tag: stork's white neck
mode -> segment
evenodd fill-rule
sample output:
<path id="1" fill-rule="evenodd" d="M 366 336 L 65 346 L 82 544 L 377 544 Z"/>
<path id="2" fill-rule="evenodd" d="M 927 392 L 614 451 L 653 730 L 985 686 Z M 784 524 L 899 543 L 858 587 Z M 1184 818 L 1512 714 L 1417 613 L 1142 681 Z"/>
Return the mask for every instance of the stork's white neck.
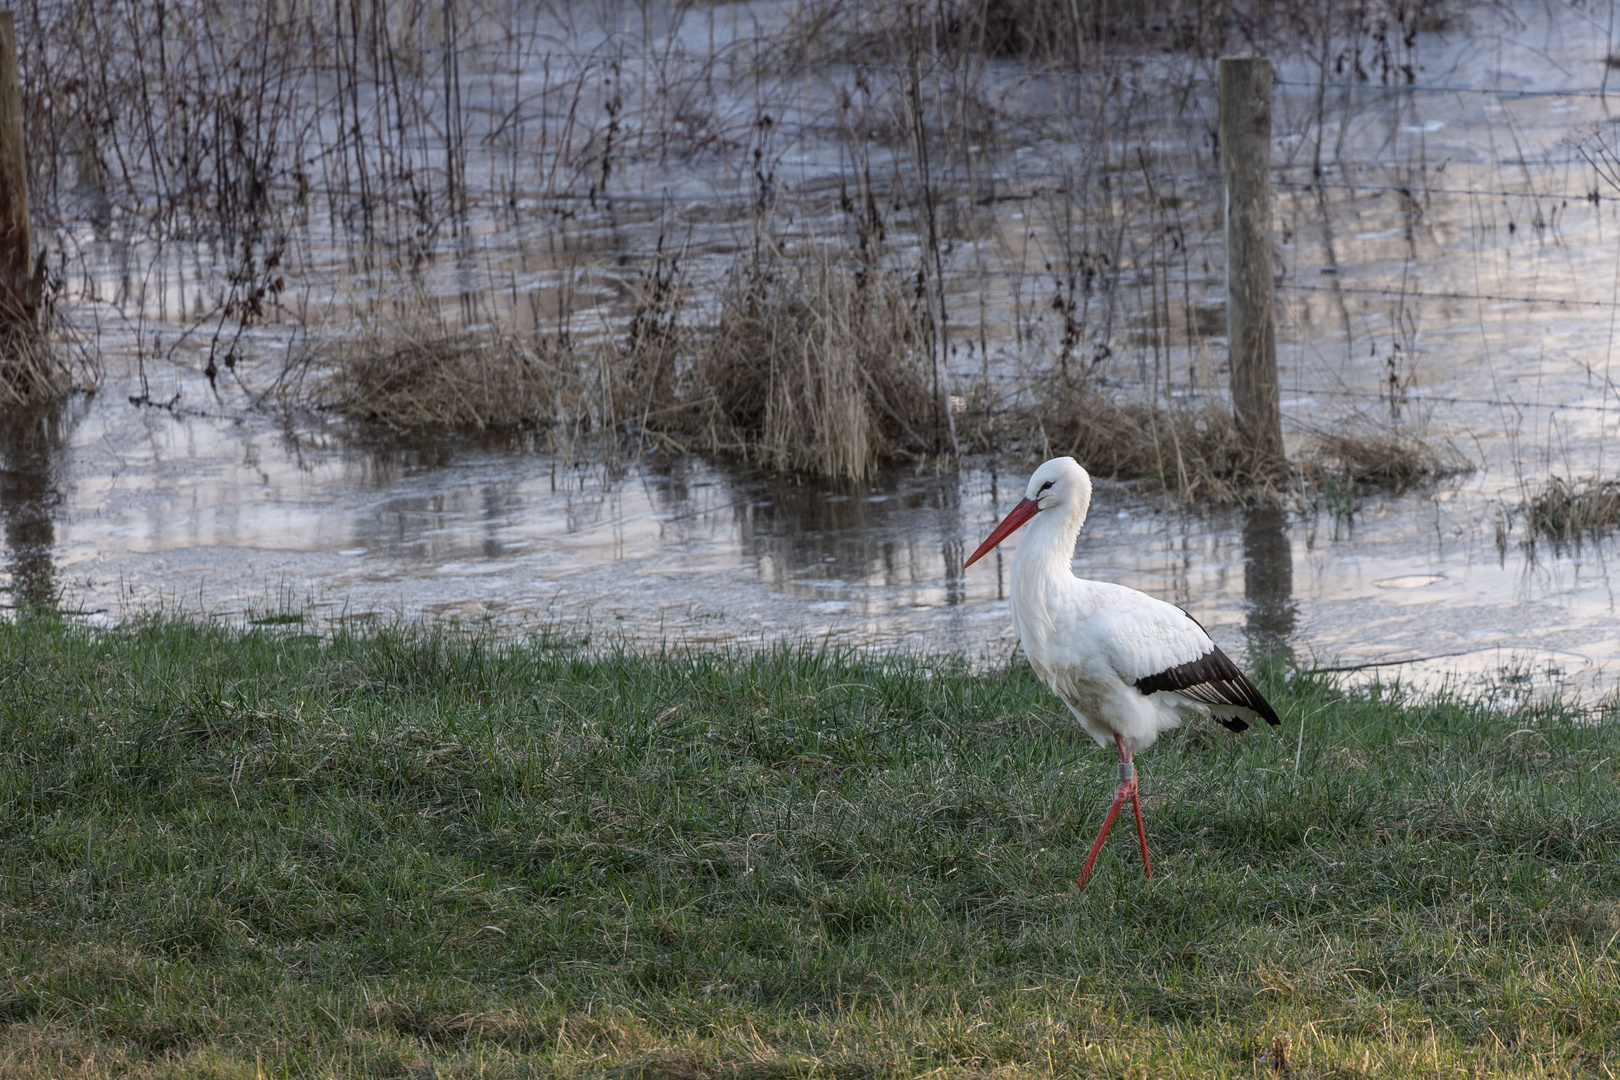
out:
<path id="1" fill-rule="evenodd" d="M 1080 503 L 1055 505 L 1042 509 L 1029 523 L 1014 556 L 1012 570 L 1013 584 L 1016 589 L 1020 580 L 1048 579 L 1055 575 L 1073 576 L 1070 567 L 1078 534 L 1084 522 L 1089 503 L 1088 499 Z"/>
<path id="2" fill-rule="evenodd" d="M 1056 624 L 1054 612 L 1071 606 L 1074 593 L 1085 588 L 1070 569 L 1076 539 L 1085 516 L 1086 505 L 1053 505 L 1038 513 L 1026 527 L 1012 562 L 1009 601 L 1015 633 L 1036 671 L 1046 678 Z"/>

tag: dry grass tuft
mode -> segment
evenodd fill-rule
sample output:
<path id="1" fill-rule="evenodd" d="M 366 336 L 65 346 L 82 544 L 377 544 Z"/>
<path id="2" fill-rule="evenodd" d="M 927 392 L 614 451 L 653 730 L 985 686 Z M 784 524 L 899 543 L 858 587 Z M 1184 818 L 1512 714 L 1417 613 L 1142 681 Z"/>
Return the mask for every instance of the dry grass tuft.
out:
<path id="1" fill-rule="evenodd" d="M 1053 455 L 1072 455 L 1100 478 L 1134 482 L 1168 493 L 1183 502 L 1250 503 L 1281 498 L 1301 485 L 1331 485 L 1347 493 L 1368 488 L 1398 491 L 1473 470 L 1472 462 L 1448 444 L 1436 444 L 1409 432 L 1396 432 L 1356 416 L 1346 421 L 1336 433 L 1314 436 L 1299 459 L 1285 463 L 1258 458 L 1225 401 L 1215 398 L 1196 403 L 1130 400 L 1085 379 L 1066 380 L 1050 372 L 1025 379 L 1041 389 L 1037 398 L 998 409 L 981 386 L 969 394 L 958 423 L 967 446 L 1004 457 L 1010 450 L 1034 461 Z"/>
<path id="2" fill-rule="evenodd" d="M 939 421 L 929 380 L 931 367 L 926 312 L 893 272 L 869 265 L 852 270 L 815 252 L 804 263 L 789 260 L 779 249 L 762 249 L 734 274 L 722 297 L 719 320 L 706 347 L 693 359 L 687 375 L 688 424 L 704 434 L 712 449 L 738 453 L 767 468 L 855 479 L 868 475 L 880 464 L 901 455 L 923 453 L 936 445 Z"/>
<path id="3" fill-rule="evenodd" d="M 1055 452 L 1072 454 L 1100 476 L 1145 481 L 1186 501 L 1246 502 L 1274 491 L 1282 477 L 1278 466 L 1258 459 L 1225 404 L 1177 405 L 1125 401 L 1081 386 L 1053 400 L 1041 422 Z"/>
<path id="4" fill-rule="evenodd" d="M 58 302 L 63 283 L 60 277 L 47 271 L 43 254 L 37 262 L 26 308 L 20 312 L 10 308 L 0 320 L 0 408 L 29 408 L 61 401 L 76 389 L 92 389 L 100 380 L 99 366 L 84 349 L 75 345 L 71 327 L 64 328 Z"/>
<path id="5" fill-rule="evenodd" d="M 610 1009 L 597 1009 L 592 1012 L 571 1012 L 560 1019 L 555 1032 L 555 1040 L 558 1045 L 578 1051 L 618 1054 L 632 1054 L 644 1051 L 651 1040 L 641 1024 L 629 1012 Z"/>
<path id="6" fill-rule="evenodd" d="M 1544 535 L 1559 543 L 1578 540 L 1584 535 L 1598 536 L 1620 526 L 1620 481 L 1589 477 L 1569 480 L 1554 475 L 1539 493 L 1522 500 L 1519 511 L 1524 517 L 1531 536 Z"/>
<path id="7" fill-rule="evenodd" d="M 452 336 L 441 332 L 387 334 L 376 332 L 320 348 L 313 358 L 314 364 L 330 372 L 317 393 L 322 403 L 360 419 L 396 427 L 480 427 L 549 422 L 556 414 L 562 373 L 568 358 L 507 337 Z"/>
<path id="8" fill-rule="evenodd" d="M 1313 481 L 1329 479 L 1362 487 L 1379 488 L 1399 492 L 1421 484 L 1473 471 L 1474 465 L 1450 444 L 1435 443 L 1411 432 L 1391 430 L 1352 420 L 1345 431 L 1315 434 L 1310 441 L 1302 466 L 1306 479 Z"/>
<path id="9" fill-rule="evenodd" d="M 67 395 L 75 386 L 74 367 L 70 356 L 50 339 L 30 330 L 0 330 L 0 407 L 24 407 L 59 400 Z"/>
<path id="10" fill-rule="evenodd" d="M 1256 48 L 1269 52 L 1288 52 L 1315 41 L 1325 19 L 1337 36 L 1359 45 L 1372 64 L 1387 69 L 1398 62 L 1390 44 L 1418 31 L 1438 31 L 1454 27 L 1467 9 L 1453 0 L 1378 0 L 1336 12 L 1302 0 L 1270 4 L 1241 3 L 1236 0 L 1095 0 L 1078 6 L 1070 0 L 953 0 L 931 5 L 851 5 L 842 0 L 820 0 L 802 8 L 788 37 L 797 57 L 883 59 L 904 55 L 910 37 L 918 36 L 949 51 L 1087 70 L 1102 66 L 1127 50 L 1213 58 L 1234 48 Z"/>
<path id="11" fill-rule="evenodd" d="M 1225 403 L 1179 404 L 1125 400 L 1086 380 L 1065 381 L 1056 375 L 1037 380 L 1042 390 L 1032 403 L 1019 403 L 999 411 L 985 408 L 983 390 L 970 395 L 959 422 L 966 443 L 993 453 L 1016 447 L 1032 461 L 1055 455 L 1072 455 L 1097 477 L 1139 482 L 1190 502 L 1250 502 L 1278 496 L 1288 481 L 1286 466 L 1257 459 Z"/>
<path id="12" fill-rule="evenodd" d="M 620 406 L 613 411 L 634 418 L 642 429 L 681 406 L 678 385 L 682 354 L 689 338 L 681 320 L 683 294 L 679 286 L 679 259 L 666 259 L 661 254 L 636 291 L 636 302 L 615 367 L 618 377 L 612 381 Z"/>

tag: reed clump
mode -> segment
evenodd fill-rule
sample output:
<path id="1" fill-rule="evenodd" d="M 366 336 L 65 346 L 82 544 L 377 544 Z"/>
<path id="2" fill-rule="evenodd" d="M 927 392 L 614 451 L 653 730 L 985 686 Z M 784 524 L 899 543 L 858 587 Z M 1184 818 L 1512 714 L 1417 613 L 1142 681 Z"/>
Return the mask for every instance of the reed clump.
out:
<path id="1" fill-rule="evenodd" d="M 0 408 L 30 408 L 60 402 L 76 389 L 93 389 L 100 381 L 99 363 L 84 349 L 77 346 L 72 326 L 64 326 L 59 300 L 64 285 L 62 278 L 48 269 L 45 255 L 40 255 L 19 305 L 9 300 L 0 304 Z"/>
<path id="2" fill-rule="evenodd" d="M 1314 434 L 1300 463 L 1306 479 L 1314 482 L 1330 477 L 1337 482 L 1347 482 L 1355 486 L 1399 492 L 1427 483 L 1473 471 L 1473 463 L 1450 444 L 1428 439 L 1413 432 L 1351 423 L 1343 431 Z"/>
<path id="3" fill-rule="evenodd" d="M 662 263 L 635 292 L 634 310 L 622 335 L 580 345 L 562 336 L 458 333 L 427 315 L 309 350 L 285 385 L 289 398 L 312 396 L 304 384 L 314 374 L 314 399 L 357 419 L 404 429 L 563 424 L 582 431 L 597 428 L 678 451 L 703 450 L 737 457 L 769 470 L 860 480 L 890 461 L 937 451 L 940 410 L 932 379 L 930 326 L 926 306 L 897 271 L 874 263 L 847 261 L 815 248 L 799 255 L 762 241 L 720 290 L 716 320 L 707 327 L 685 318 L 677 260 Z"/>
<path id="4" fill-rule="evenodd" d="M 511 337 L 456 335 L 430 330 L 422 333 L 374 333 L 333 343 L 315 351 L 312 361 L 328 373 L 316 393 L 317 402 L 362 420 L 398 428 L 502 426 L 549 423 L 557 417 L 560 393 L 572 366 L 571 358 L 552 348 Z"/>
<path id="5" fill-rule="evenodd" d="M 1189 502 L 1242 503 L 1270 497 L 1287 485 L 1286 470 L 1257 459 L 1225 403 L 1217 400 L 1193 403 L 1130 398 L 1091 379 L 1040 378 L 1041 393 L 1034 401 L 1020 401 L 998 412 L 983 405 L 986 395 L 981 391 L 969 396 L 960 421 L 967 444 L 989 450 L 1010 449 L 1032 460 L 1057 455 L 1073 456 L 1099 477 L 1143 484 Z"/>
<path id="6" fill-rule="evenodd" d="M 949 52 L 1086 70 L 1111 67 L 1125 53 L 1155 53 L 1208 59 L 1235 48 L 1287 51 L 1313 46 L 1326 24 L 1354 51 L 1356 62 L 1384 76 L 1400 75 L 1400 50 L 1415 33 L 1450 29 L 1464 17 L 1467 7 L 1452 0 L 1385 0 L 1336 8 L 1313 0 L 1287 0 L 1272 5 L 1231 0 L 1104 0 L 1078 5 L 1066 0 L 968 0 L 928 5 L 851 5 L 843 0 L 820 0 L 802 8 L 788 39 L 797 48 L 828 59 L 835 54 L 864 60 L 902 56 L 912 38 L 920 38 Z"/>
<path id="7" fill-rule="evenodd" d="M 68 350 L 30 328 L 0 328 L 0 407 L 14 408 L 61 400 L 77 385 L 74 360 Z"/>
<path id="8" fill-rule="evenodd" d="M 764 244 L 733 275 L 721 295 L 718 323 L 692 360 L 684 382 L 687 430 L 714 451 L 732 452 L 766 468 L 853 479 L 865 477 L 886 460 L 926 453 L 935 446 L 928 434 L 938 424 L 938 401 L 931 388 L 928 313 L 894 271 L 874 264 L 848 266 L 818 251 L 800 260 Z"/>
<path id="9" fill-rule="evenodd" d="M 1542 535 L 1558 543 L 1577 541 L 1583 536 L 1599 536 L 1620 527 L 1620 481 L 1591 476 L 1570 480 L 1554 475 L 1539 492 L 1522 499 L 1519 509 L 1532 537 Z"/>
<path id="10" fill-rule="evenodd" d="M 1472 471 L 1473 463 L 1449 444 L 1352 418 L 1337 433 L 1312 435 L 1294 457 L 1284 462 L 1259 458 L 1225 400 L 1215 396 L 1193 401 L 1136 396 L 1085 377 L 1068 379 L 1051 371 L 1025 380 L 1041 388 L 1038 399 L 1016 401 L 998 408 L 992 394 L 980 385 L 967 395 L 958 423 L 966 446 L 999 456 L 1016 455 L 1033 461 L 1056 455 L 1073 456 L 1095 475 L 1164 492 L 1183 502 L 1244 504 L 1283 498 L 1305 486 L 1328 484 L 1346 490 L 1375 489 L 1396 492 Z"/>

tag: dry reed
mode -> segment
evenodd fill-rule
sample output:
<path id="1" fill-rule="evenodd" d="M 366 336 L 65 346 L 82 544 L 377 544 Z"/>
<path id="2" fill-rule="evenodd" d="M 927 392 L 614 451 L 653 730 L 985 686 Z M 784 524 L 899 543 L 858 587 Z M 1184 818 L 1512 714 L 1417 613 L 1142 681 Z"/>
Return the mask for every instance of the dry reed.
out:
<path id="1" fill-rule="evenodd" d="M 1375 488 L 1399 492 L 1423 484 L 1473 471 L 1473 463 L 1450 444 L 1428 439 L 1414 432 L 1379 426 L 1353 417 L 1338 432 L 1318 433 L 1311 437 L 1302 464 L 1306 480 L 1318 481 L 1328 477 L 1364 488 Z"/>
<path id="2" fill-rule="evenodd" d="M 77 385 L 72 353 L 59 344 L 29 328 L 0 329 L 0 407 L 23 407 L 61 399 Z"/>
<path id="3" fill-rule="evenodd" d="M 0 408 L 21 409 L 58 402 L 76 389 L 91 389 L 100 382 L 100 369 L 94 354 L 81 346 L 71 327 L 64 326 L 59 302 L 63 281 L 47 267 L 44 253 L 40 253 L 29 288 L 26 308 L 0 323 Z"/>
<path id="4" fill-rule="evenodd" d="M 718 323 L 687 375 L 688 425 L 703 433 L 711 449 L 734 451 L 767 468 L 854 479 L 869 475 L 878 465 L 899 455 L 922 454 L 937 446 L 938 410 L 928 384 L 927 312 L 891 271 L 870 264 L 851 268 L 815 249 L 802 260 L 790 259 L 775 247 L 763 246 L 736 272 L 722 297 Z"/>
<path id="5" fill-rule="evenodd" d="M 1349 418 L 1338 433 L 1311 437 L 1294 460 L 1281 468 L 1256 456 L 1224 399 L 1208 398 L 1196 403 L 1125 397 L 1084 377 L 1066 380 L 1056 372 L 1025 376 L 1024 383 L 1040 387 L 1039 396 L 992 409 L 982 385 L 966 397 L 959 421 L 970 448 L 997 457 L 1036 461 L 1052 455 L 1074 455 L 1092 474 L 1161 491 L 1183 502 L 1249 503 L 1279 499 L 1309 487 L 1331 484 L 1344 489 L 1400 491 L 1471 471 L 1474 465 L 1448 443 L 1437 443 L 1412 432 L 1391 430 L 1360 417 Z"/>
<path id="6" fill-rule="evenodd" d="M 1275 497 L 1288 488 L 1289 477 L 1255 456 L 1224 401 L 1188 403 L 1125 397 L 1084 377 L 1067 380 L 1054 371 L 1024 381 L 1040 388 L 1039 393 L 996 409 L 987 407 L 988 396 L 981 385 L 966 397 L 958 422 L 969 447 L 993 456 L 1034 462 L 1054 455 L 1072 455 L 1097 477 L 1137 483 L 1188 502 L 1248 502 Z"/>
<path id="7" fill-rule="evenodd" d="M 1182 405 L 1120 400 L 1084 383 L 1077 383 L 1045 398 L 1038 422 L 1053 453 L 1069 454 L 1084 462 L 1093 473 L 1116 479 L 1141 481 L 1188 501 L 1235 502 L 1262 496 L 1277 486 L 1278 476 L 1256 458 L 1225 404 Z"/>
<path id="8" fill-rule="evenodd" d="M 566 357 L 512 338 L 457 336 L 431 330 L 415 333 L 373 333 L 328 344 L 306 360 L 330 373 L 319 384 L 315 400 L 357 418 L 398 428 L 445 427 L 479 427 L 551 423 L 559 415 L 560 395 L 572 365 Z"/>
<path id="9" fill-rule="evenodd" d="M 1326 27 L 1340 40 L 1359 71 L 1399 78 L 1415 33 L 1448 29 L 1464 18 L 1469 5 L 1458 0 L 1383 0 L 1347 5 L 1318 0 L 1289 0 L 1266 4 L 1231 0 L 1102 0 L 1079 5 L 1067 0 L 959 0 L 938 4 L 872 5 L 839 0 L 819 0 L 801 8 L 788 39 L 798 55 L 873 60 L 902 55 L 906 39 L 919 32 L 949 51 L 1079 70 L 1104 70 L 1131 54 L 1171 54 L 1209 59 L 1238 48 L 1280 53 L 1316 45 Z"/>
<path id="10" fill-rule="evenodd" d="M 1537 494 L 1523 498 L 1518 510 L 1525 520 L 1532 544 L 1536 535 L 1546 536 L 1556 543 L 1579 541 L 1582 536 L 1600 536 L 1620 526 L 1620 481 L 1591 477 L 1568 480 L 1554 475 Z"/>

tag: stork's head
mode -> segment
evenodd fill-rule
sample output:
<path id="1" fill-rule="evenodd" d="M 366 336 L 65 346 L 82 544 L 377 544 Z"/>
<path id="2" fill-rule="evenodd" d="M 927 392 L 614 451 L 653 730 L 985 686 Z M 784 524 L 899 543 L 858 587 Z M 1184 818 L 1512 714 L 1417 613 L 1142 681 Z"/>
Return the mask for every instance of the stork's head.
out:
<path id="1" fill-rule="evenodd" d="M 1033 474 L 1026 489 L 1026 495 L 992 532 L 964 564 L 965 569 L 993 549 L 1020 527 L 1040 513 L 1048 513 L 1061 518 L 1077 531 L 1089 507 L 1092 491 L 1090 476 L 1072 457 L 1064 456 L 1046 461 Z"/>
<path id="2" fill-rule="evenodd" d="M 1039 510 L 1045 511 L 1062 507 L 1088 507 L 1092 492 L 1091 480 L 1086 470 L 1072 457 L 1065 456 L 1051 459 L 1042 464 L 1032 475 L 1026 490 L 1025 499 L 1037 503 Z"/>

